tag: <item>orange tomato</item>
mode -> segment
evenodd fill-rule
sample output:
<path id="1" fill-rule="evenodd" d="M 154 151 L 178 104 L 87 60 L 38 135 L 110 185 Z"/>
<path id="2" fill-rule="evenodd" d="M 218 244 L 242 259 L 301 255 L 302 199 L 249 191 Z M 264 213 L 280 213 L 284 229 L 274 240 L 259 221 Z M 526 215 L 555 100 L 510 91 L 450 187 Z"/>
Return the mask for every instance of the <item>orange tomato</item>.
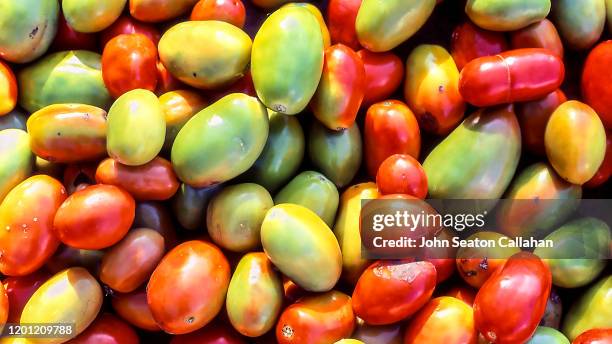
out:
<path id="1" fill-rule="evenodd" d="M 161 330 L 155 321 L 152 315 L 149 307 L 147 303 L 147 298 L 145 288 L 126 294 L 114 293 L 111 300 L 112 306 L 116 313 L 122 318 L 132 325 L 139 328 L 149 331 L 159 331 Z"/>
<path id="2" fill-rule="evenodd" d="M 15 108 L 17 101 L 18 91 L 16 79 L 14 74 L 10 67 L 4 62 L 0 61 L 0 115 L 4 115 L 10 112 Z"/>
<path id="3" fill-rule="evenodd" d="M 201 0 L 196 3 L 190 15 L 190 20 L 215 20 L 227 22 L 242 29 L 246 19 L 246 11 L 244 5 L 241 0 Z"/>
<path id="4" fill-rule="evenodd" d="M 170 20 L 188 12 L 198 0 L 129 0 L 129 9 L 131 16 L 141 21 L 148 22 L 160 22 Z"/>
<path id="5" fill-rule="evenodd" d="M 404 154 L 394 154 L 383 161 L 378 169 L 376 176 L 376 183 L 381 194 L 407 194 L 422 199 L 426 198 L 427 192 L 427 177 L 420 163 L 410 155 Z"/>

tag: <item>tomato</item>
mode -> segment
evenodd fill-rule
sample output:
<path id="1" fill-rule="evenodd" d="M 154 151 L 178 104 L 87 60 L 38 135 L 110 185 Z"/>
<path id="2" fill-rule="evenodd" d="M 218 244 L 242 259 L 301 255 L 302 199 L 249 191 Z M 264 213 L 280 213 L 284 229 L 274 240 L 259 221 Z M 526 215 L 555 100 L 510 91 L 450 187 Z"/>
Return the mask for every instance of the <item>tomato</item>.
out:
<path id="1" fill-rule="evenodd" d="M 229 326 L 219 323 L 214 323 L 197 331 L 184 335 L 174 336 L 169 344 L 246 344 L 246 342 Z"/>
<path id="2" fill-rule="evenodd" d="M 155 26 L 146 23 L 140 22 L 128 15 L 122 15 L 109 27 L 101 33 L 100 41 L 102 49 L 112 38 L 122 34 L 128 34 L 139 33 L 146 36 L 157 46 L 161 35 L 159 31 Z"/>
<path id="3" fill-rule="evenodd" d="M 431 300 L 412 318 L 407 328 L 404 339 L 404 344 L 421 344 L 436 343 L 459 344 L 477 344 L 478 334 L 474 326 L 473 311 L 471 306 L 458 299 L 452 297 L 442 296 Z"/>
<path id="4" fill-rule="evenodd" d="M 167 200 L 175 194 L 179 186 L 178 180 L 169 161 L 160 157 L 156 157 L 151 161 L 143 165 L 137 166 L 130 166 L 124 165 L 111 158 L 109 158 L 101 162 L 96 171 L 96 179 L 97 183 L 114 185 L 118 186 L 129 192 L 136 200 Z"/>
<path id="5" fill-rule="evenodd" d="M 79 249 L 63 245 L 62 245 L 50 259 L 45 264 L 46 269 L 53 273 L 57 273 L 65 269 L 76 266 L 83 267 L 87 269 L 91 274 L 97 276 L 101 260 L 104 252 L 99 250 L 91 250 Z"/>
<path id="6" fill-rule="evenodd" d="M 358 11 L 361 4 L 362 0 L 330 0 L 328 4 L 327 13 L 327 20 L 332 43 L 334 44 L 339 43 L 344 44 L 355 50 L 359 49 L 361 47 L 356 33 L 355 24 Z"/>
<path id="7" fill-rule="evenodd" d="M 157 69 L 157 78 L 158 80 L 156 92 L 158 95 L 183 88 L 184 88 L 184 84 L 183 84 L 168 71 L 161 61 L 158 61 L 156 65 Z"/>
<path id="8" fill-rule="evenodd" d="M 140 342 L 136 331 L 129 325 L 115 316 L 109 313 L 103 313 L 84 331 L 75 338 L 67 342 L 67 344 L 137 344 Z"/>
<path id="9" fill-rule="evenodd" d="M 64 201 L 58 210 L 54 220 L 55 235 L 65 244 L 72 247 L 84 249 L 100 249 L 112 246 L 123 238 L 131 226 L 135 215 L 135 201 L 127 192 L 113 185 L 92 185 L 82 190 L 75 192 Z"/>
<path id="10" fill-rule="evenodd" d="M 84 163 L 82 164 L 70 164 L 64 169 L 63 176 L 63 183 L 69 195 L 70 194 L 74 193 L 77 189 L 81 189 L 89 185 L 95 184 L 95 175 L 97 164 L 95 163 Z"/>
<path id="11" fill-rule="evenodd" d="M 612 89 L 610 85 L 612 82 L 612 73 L 609 73 L 610 63 L 612 59 L 612 40 L 608 40 L 599 44 L 593 48 L 585 60 L 581 81 L 581 85 L 582 95 L 586 103 L 590 105 L 598 114 L 607 129 L 612 129 Z"/>
<path id="12" fill-rule="evenodd" d="M 357 318 L 357 326 L 351 338 L 360 340 L 367 344 L 401 344 L 403 341 L 403 332 L 404 328 L 403 324 L 399 323 L 389 325 L 375 326 L 367 324 L 361 319 Z"/>
<path id="13" fill-rule="evenodd" d="M 4 62 L 0 61 L 0 115 L 4 115 L 9 113 L 15 108 L 17 101 L 18 91 L 17 82 L 14 74 L 10 67 Z"/>
<path id="14" fill-rule="evenodd" d="M 593 329 L 586 331 L 581 334 L 573 340 L 572 344 L 612 344 L 612 329 Z"/>
<path id="15" fill-rule="evenodd" d="M 135 33 L 137 34 L 122 34 L 115 37 L 106 44 L 102 56 L 102 74 L 104 82 L 112 97 L 117 98 L 126 92 L 136 89 L 146 89 L 151 91 L 155 91 L 157 83 L 157 49 L 153 42 L 146 35 Z"/>
<path id="16" fill-rule="evenodd" d="M 0 205 L 0 253 L 0 273 L 9 276 L 22 276 L 33 272 L 42 266 L 58 247 L 59 241 L 53 233 L 53 219 L 58 209 L 66 197 L 66 191 L 60 182 L 46 175 L 36 175 L 27 179 L 16 186 L 8 193 Z"/>
<path id="17" fill-rule="evenodd" d="M 215 20 L 224 21 L 243 29 L 246 19 L 246 11 L 244 5 L 241 0 L 199 0 L 194 7 L 190 16 L 190 20 Z"/>
<path id="18" fill-rule="evenodd" d="M 526 48 L 544 48 L 550 50 L 562 58 L 564 50 L 562 43 L 556 28 L 552 22 L 546 19 L 537 22 L 517 31 L 511 32 L 511 44 L 513 49 Z"/>
<path id="19" fill-rule="evenodd" d="M 459 90 L 465 101 L 479 107 L 490 106 L 500 104 L 527 101 L 538 99 L 559 88 L 564 79 L 565 71 L 562 59 L 550 50 L 539 48 L 526 48 L 507 51 L 497 55 L 481 57 L 474 60 L 465 65 L 461 72 L 459 82 Z"/>
<path id="20" fill-rule="evenodd" d="M 80 32 L 74 30 L 67 22 L 62 12 L 59 13 L 57 26 L 57 32 L 51 46 L 51 50 L 55 51 L 78 50 L 88 50 L 95 51 L 97 46 L 97 34 Z"/>
<path id="21" fill-rule="evenodd" d="M 363 49 L 357 52 L 364 64 L 366 80 L 364 94 L 363 105 L 368 106 L 374 103 L 382 101 L 391 96 L 400 85 L 404 76 L 404 66 L 402 61 L 398 56 L 391 52 L 384 52 L 378 53 Z"/>
<path id="22" fill-rule="evenodd" d="M 357 316 L 361 318 L 367 323 L 373 325 L 381 325 L 394 323 L 409 317 L 425 305 L 432 295 L 436 284 L 436 271 L 434 265 L 428 262 L 416 262 L 409 260 L 382 260 L 374 263 L 367 268 L 360 277 L 353 292 L 352 299 L 353 308 Z"/>
<path id="23" fill-rule="evenodd" d="M 460 300 L 471 306 L 473 305 L 475 298 L 476 294 L 475 290 L 467 286 L 461 285 L 455 285 L 442 295 L 455 298 Z"/>
<path id="24" fill-rule="evenodd" d="M 364 143 L 365 149 L 365 156 L 367 171 L 370 176 L 375 177 L 379 167 L 385 159 L 394 154 L 406 154 L 411 156 L 416 159 L 419 156 L 421 143 L 420 130 L 416 119 L 412 111 L 403 102 L 395 100 L 389 100 L 372 105 L 368 110 L 365 119 Z"/>
<path id="25" fill-rule="evenodd" d="M 612 175 L 612 130 L 606 130 L 606 151 L 604 159 L 601 165 L 596 173 L 584 186 L 588 188 L 595 188 L 605 183 Z"/>
<path id="26" fill-rule="evenodd" d="M 185 13 L 187 13 L 198 0 L 129 0 L 129 9 L 131 16 L 139 20 L 147 22 L 161 22 L 173 19 Z"/>
<path id="27" fill-rule="evenodd" d="M 153 229 L 158 232 L 163 236 L 166 249 L 172 248 L 177 245 L 176 231 L 171 213 L 167 208 L 165 204 L 158 202 L 141 202 L 136 205 L 135 219 L 134 217 L 133 228 L 148 228 Z"/>
<path id="28" fill-rule="evenodd" d="M 552 281 L 551 273 L 544 263 L 536 256 L 527 252 L 521 252 L 512 256 L 501 269 L 497 270 L 484 284 L 477 293 L 474 305 L 474 318 L 477 330 L 488 340 L 495 343 L 521 343 L 530 338 L 535 331 L 541 318 L 544 314 L 548 297 L 551 289 Z"/>
<path id="29" fill-rule="evenodd" d="M 152 315 L 149 307 L 147 303 L 147 298 L 145 288 L 126 294 L 114 293 L 111 300 L 113 308 L 118 315 L 132 325 L 139 328 L 149 331 L 159 331 L 161 330 L 155 321 Z"/>
<path id="30" fill-rule="evenodd" d="M 451 54 L 459 70 L 460 70 L 469 62 L 479 57 L 496 55 L 508 49 L 508 44 L 503 33 L 485 30 L 475 25 L 468 20 L 455 28 L 452 34 L 451 45 Z"/>
<path id="31" fill-rule="evenodd" d="M 351 305 L 351 299 L 348 295 L 333 290 L 326 293 L 304 297 L 284 310 L 277 323 L 276 330 L 276 336 L 278 344 L 318 344 L 333 343 L 338 340 L 350 336 L 354 329 L 355 325 L 355 317 Z"/>
<path id="32" fill-rule="evenodd" d="M 118 244 L 107 250 L 102 259 L 99 276 L 100 280 L 114 290 L 121 292 L 130 292 L 135 290 L 146 281 L 161 259 L 164 253 L 164 239 L 159 233 L 151 229 L 143 228 L 131 230 Z"/>
<path id="33" fill-rule="evenodd" d="M 376 176 L 376 183 L 381 194 L 407 194 L 422 199 L 426 198 L 427 192 L 427 177 L 422 167 L 418 161 L 411 156 L 406 154 L 394 154 L 383 161 L 378 170 Z"/>
<path id="34" fill-rule="evenodd" d="M 35 291 L 52 275 L 42 269 L 27 275 L 16 277 L 8 277 L 3 280 L 3 286 L 6 291 L 8 299 L 9 309 L 8 317 L 5 322 L 14 323 L 18 323 L 25 305 Z"/>
<path id="35" fill-rule="evenodd" d="M 542 98 L 527 102 L 515 104 L 516 115 L 520 125 L 523 147 L 532 153 L 545 156 L 544 135 L 548 120 L 556 108 L 567 100 L 565 94 L 560 90 L 555 90 Z"/>
<path id="36" fill-rule="evenodd" d="M 9 314 L 9 299 L 6 288 L 5 288 L 3 284 L 0 284 L 0 329 L 1 331 L 7 321 Z"/>
<path id="37" fill-rule="evenodd" d="M 166 332 L 176 334 L 182 334 L 194 331 L 209 323 L 220 311 L 224 302 L 230 279 L 230 266 L 225 256 L 215 245 L 199 240 L 193 240 L 182 243 L 170 251 L 162 260 L 154 271 L 147 286 L 147 302 L 158 325 Z"/>

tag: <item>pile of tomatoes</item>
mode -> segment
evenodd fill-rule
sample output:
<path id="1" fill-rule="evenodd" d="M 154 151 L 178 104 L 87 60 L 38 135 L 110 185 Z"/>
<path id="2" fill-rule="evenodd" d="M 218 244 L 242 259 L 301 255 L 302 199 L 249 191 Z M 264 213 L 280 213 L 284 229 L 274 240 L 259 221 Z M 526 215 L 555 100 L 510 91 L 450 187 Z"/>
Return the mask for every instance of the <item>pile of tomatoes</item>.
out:
<path id="1" fill-rule="evenodd" d="M 560 202 L 609 197 L 612 171 L 612 53 L 612 0 L 334 0 L 297 3 L 283 0 L 0 0 L 0 319 L 1 343 L 34 343 L 44 339 L 44 343 L 174 343 L 433 344 L 612 343 L 612 276 L 608 260 L 612 243 L 609 224 L 590 217 L 567 222 L 571 209 Z M 458 250 L 437 258 L 364 259 L 359 216 L 363 200 L 425 200 L 441 199 L 532 200 L 503 217 L 499 233 L 479 232 L 473 238 L 538 236 L 544 230 L 562 252 L 583 245 L 596 254 L 588 259 L 550 259 L 550 250 Z M 434 236 L 449 235 L 450 227 Z"/>

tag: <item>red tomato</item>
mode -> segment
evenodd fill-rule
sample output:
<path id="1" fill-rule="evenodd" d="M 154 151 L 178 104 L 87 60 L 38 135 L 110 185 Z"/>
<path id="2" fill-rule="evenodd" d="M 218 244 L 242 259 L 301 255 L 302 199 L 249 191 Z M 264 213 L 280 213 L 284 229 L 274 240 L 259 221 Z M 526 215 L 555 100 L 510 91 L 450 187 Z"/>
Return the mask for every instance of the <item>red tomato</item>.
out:
<path id="1" fill-rule="evenodd" d="M 411 156 L 406 154 L 394 154 L 383 161 L 380 166 L 376 175 L 376 183 L 381 194 L 407 194 L 422 199 L 426 198 L 427 192 L 427 177 L 424 170 L 419 162 Z"/>
<path id="2" fill-rule="evenodd" d="M 224 21 L 240 28 L 243 28 L 246 18 L 246 11 L 244 5 L 241 0 L 200 0 L 194 7 L 191 13 L 190 20 L 194 21 L 197 20 L 213 20 Z"/>
<path id="3" fill-rule="evenodd" d="M 344 44 L 356 50 L 361 48 L 356 32 L 355 24 L 358 11 L 361 4 L 362 0 L 330 0 L 328 4 L 327 13 L 327 22 L 330 34 L 331 40 L 333 44 L 340 43 Z"/>
<path id="4" fill-rule="evenodd" d="M 129 192 L 135 199 L 140 201 L 153 200 L 167 200 L 175 194 L 179 186 L 178 180 L 169 161 L 161 157 L 157 157 L 144 165 L 138 166 L 131 166 L 123 165 L 110 157 L 101 162 L 96 171 L 95 178 L 98 183 L 105 184 L 116 185 Z"/>
<path id="5" fill-rule="evenodd" d="M 453 297 L 462 301 L 471 306 L 473 305 L 476 296 L 476 292 L 474 289 L 467 286 L 459 285 L 454 286 L 442 295 L 447 296 Z"/>
<path id="6" fill-rule="evenodd" d="M 573 340 L 572 344 L 612 344 L 612 329 L 608 328 L 606 329 L 592 329 L 585 332 L 581 334 Z"/>
<path id="7" fill-rule="evenodd" d="M 257 97 L 252 78 L 250 70 L 248 70 L 243 76 L 231 85 L 226 88 L 222 90 L 216 90 L 207 92 L 207 98 L 211 100 L 211 103 L 216 101 L 222 98 L 227 95 L 234 93 L 243 93 L 255 97 Z"/>
<path id="8" fill-rule="evenodd" d="M 479 107 L 533 100 L 540 98 L 559 88 L 563 81 L 565 72 L 563 60 L 550 50 L 538 48 L 529 48 L 512 50 L 493 56 L 480 57 L 466 64 L 460 73 L 459 90 L 465 101 Z"/>
<path id="9" fill-rule="evenodd" d="M 363 105 L 368 106 L 374 103 L 382 101 L 391 96 L 400 85 L 404 76 L 404 67 L 403 63 L 399 57 L 391 52 L 376 53 L 363 49 L 357 52 L 364 64 L 366 80 L 364 94 Z"/>
<path id="10" fill-rule="evenodd" d="M 170 73 L 160 61 L 157 61 L 156 65 L 157 75 L 157 81 L 158 79 L 157 85 L 156 94 L 159 95 L 172 91 L 184 88 L 183 84 Z"/>
<path id="11" fill-rule="evenodd" d="M 527 102 L 515 104 L 517 118 L 520 124 L 523 147 L 532 153 L 545 156 L 544 135 L 546 126 L 551 115 L 558 106 L 567 100 L 565 94 L 560 90 L 556 90 L 543 97 L 543 98 Z"/>
<path id="12" fill-rule="evenodd" d="M 146 89 L 151 91 L 155 91 L 157 83 L 157 49 L 154 43 L 145 35 L 136 33 L 137 34 L 122 34 L 111 39 L 105 46 L 102 55 L 102 74 L 105 85 L 112 97 L 117 98 L 126 92 L 136 89 Z"/>
<path id="13" fill-rule="evenodd" d="M 7 294 L 9 307 L 9 313 L 6 322 L 13 323 L 19 323 L 22 311 L 25 305 L 32 295 L 45 281 L 51 277 L 52 275 L 43 270 L 39 270 L 35 272 L 24 276 L 14 277 L 8 277 L 3 280 L 3 287 Z"/>
<path id="14" fill-rule="evenodd" d="M 83 332 L 73 339 L 65 343 L 68 344 L 137 344 L 140 342 L 137 333 L 131 326 L 120 319 L 109 313 L 102 314 L 90 325 Z"/>
<path id="15" fill-rule="evenodd" d="M 364 141 L 365 151 L 365 157 L 367 170 L 370 176 L 375 177 L 379 167 L 385 159 L 394 154 L 406 154 L 411 156 L 415 159 L 419 157 L 421 141 L 420 132 L 417 120 L 412 111 L 403 102 L 395 100 L 389 100 L 372 105 L 368 110 L 365 119 Z"/>
<path id="16" fill-rule="evenodd" d="M 95 175 L 97 163 L 85 163 L 83 164 L 69 164 L 64 170 L 63 179 L 63 183 L 69 195 L 73 193 L 79 188 L 90 185 L 95 184 Z"/>
<path id="17" fill-rule="evenodd" d="M 212 320 L 223 307 L 230 277 L 230 267 L 225 255 L 214 245 L 205 241 L 193 240 L 178 245 L 165 256 L 154 271 L 147 286 L 147 300 L 153 316 L 157 323 L 164 331 L 174 334 L 182 334 L 194 331 L 204 326 Z"/>
<path id="18" fill-rule="evenodd" d="M 131 16 L 139 20 L 147 22 L 161 22 L 176 18 L 189 11 L 195 4 L 199 0 L 129 0 L 129 9 Z"/>
<path id="19" fill-rule="evenodd" d="M 167 250 L 177 245 L 176 231 L 172 216 L 166 205 L 160 202 L 141 202 L 136 205 L 136 211 L 133 224 L 133 228 L 149 228 L 154 230 L 161 234 L 164 238 L 165 246 Z"/>
<path id="20" fill-rule="evenodd" d="M 537 22 L 517 31 L 511 32 L 511 43 L 513 49 L 528 48 L 544 48 L 552 51 L 559 56 L 563 58 L 563 46 L 558 33 L 553 23 L 546 19 Z"/>
<path id="21" fill-rule="evenodd" d="M 12 111 L 15 107 L 17 102 L 18 92 L 18 88 L 16 79 L 14 74 L 10 67 L 6 64 L 0 60 L 0 116 L 8 113 Z"/>
<path id="22" fill-rule="evenodd" d="M 97 35 L 92 33 L 84 33 L 75 31 L 72 27 L 70 27 L 61 11 L 58 17 L 57 32 L 51 46 L 51 51 L 81 50 L 87 50 L 96 51 L 97 45 Z"/>
<path id="23" fill-rule="evenodd" d="M 434 265 L 428 262 L 416 262 L 409 260 L 382 260 L 374 263 L 367 268 L 360 277 L 353 292 L 352 299 L 353 309 L 356 315 L 369 324 L 374 325 L 392 324 L 409 317 L 425 305 L 432 295 L 436 284 L 436 271 Z"/>
<path id="24" fill-rule="evenodd" d="M 348 295 L 333 290 L 327 293 L 304 297 L 284 310 L 277 323 L 276 330 L 276 336 L 278 344 L 320 344 L 333 343 L 343 338 L 349 337 L 353 332 L 355 325 L 355 317 L 351 305 L 351 299 Z"/>
<path id="25" fill-rule="evenodd" d="M 109 27 L 101 32 L 101 44 L 102 48 L 113 38 L 122 34 L 128 34 L 139 33 L 148 37 L 157 46 L 161 36 L 160 32 L 155 26 L 138 21 L 130 16 L 126 15 L 122 15 Z"/>
<path id="26" fill-rule="evenodd" d="M 82 249 L 102 249 L 113 245 L 123 238 L 131 226 L 135 215 L 135 201 L 127 192 L 113 185 L 93 185 L 74 193 L 63 202 L 55 217 L 54 224 L 55 233 L 62 242 L 69 246 Z"/>
<path id="27" fill-rule="evenodd" d="M 474 288 L 480 288 L 491 276 L 495 272 L 504 265 L 507 259 L 495 259 L 484 257 L 480 258 L 456 258 L 457 271 L 464 281 Z"/>
<path id="28" fill-rule="evenodd" d="M 7 292 L 3 284 L 0 284 L 0 326 L 4 326 L 4 325 L 7 321 L 9 314 L 9 300 Z"/>
<path id="29" fill-rule="evenodd" d="M 604 125 L 608 129 L 612 129 L 612 87 L 609 86 L 612 84 L 612 73 L 609 72 L 610 68 L 610 61 L 612 61 L 612 39 L 601 43 L 592 49 L 585 61 L 582 74 L 581 85 L 582 94 L 585 102 L 595 110 L 600 117 Z"/>
<path id="30" fill-rule="evenodd" d="M 0 273 L 9 276 L 21 276 L 29 274 L 40 268 L 55 251 L 59 245 L 59 241 L 53 232 L 53 225 L 54 217 L 60 206 L 66 198 L 66 191 L 60 182 L 46 175 L 36 175 L 27 179 L 16 186 L 8 193 L 0 205 L 0 266 Z"/>
<path id="31" fill-rule="evenodd" d="M 310 103 L 310 107 L 315 117 L 328 128 L 334 130 L 346 129 L 352 126 L 356 118 L 364 96 L 365 78 L 365 70 L 361 58 L 350 48 L 342 44 L 336 44 L 326 49 L 322 76 L 316 92 Z"/>
<path id="32" fill-rule="evenodd" d="M 488 31 L 478 27 L 470 22 L 466 21 L 455 28 L 452 34 L 451 47 L 451 54 L 459 70 L 461 70 L 466 64 L 474 59 L 485 56 L 489 56 L 498 54 L 508 49 L 508 45 L 505 37 L 503 33 L 499 32 Z"/>
<path id="33" fill-rule="evenodd" d="M 171 340 L 170 344 L 246 344 L 242 337 L 235 332 L 231 327 L 220 323 L 213 323 L 197 331 L 188 334 L 175 336 Z"/>
<path id="34" fill-rule="evenodd" d="M 584 186 L 588 188 L 594 188 L 599 186 L 605 183 L 612 175 L 612 130 L 606 130 L 606 153 L 603 161 L 600 167 L 596 173 Z"/>
<path id="35" fill-rule="evenodd" d="M 139 328 L 149 331 L 159 331 L 160 329 L 153 317 L 147 302 L 147 298 L 145 289 L 139 289 L 141 290 L 126 294 L 114 293 L 111 300 L 113 308 L 118 315 L 132 325 Z"/>
<path id="36" fill-rule="evenodd" d="M 487 340 L 496 343 L 523 343 L 533 335 L 544 313 L 551 288 L 552 282 L 551 273 L 545 264 L 536 256 L 527 252 L 521 252 L 510 257 L 502 268 L 497 270 L 484 284 L 477 293 L 474 305 L 474 318 L 477 329 Z"/>

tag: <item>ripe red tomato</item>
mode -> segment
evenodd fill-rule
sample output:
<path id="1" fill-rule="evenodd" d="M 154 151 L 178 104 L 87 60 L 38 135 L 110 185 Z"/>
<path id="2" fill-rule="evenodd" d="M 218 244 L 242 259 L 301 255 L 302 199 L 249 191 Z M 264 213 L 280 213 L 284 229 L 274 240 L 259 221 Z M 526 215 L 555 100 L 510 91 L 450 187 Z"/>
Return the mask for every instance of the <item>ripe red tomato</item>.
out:
<path id="1" fill-rule="evenodd" d="M 186 87 L 182 83 L 169 72 L 161 62 L 162 61 L 157 61 L 156 65 L 157 75 L 157 81 L 158 79 L 157 85 L 156 94 L 159 95 L 172 91 L 180 89 Z"/>
<path id="2" fill-rule="evenodd" d="M 135 215 L 135 201 L 127 192 L 113 185 L 100 185 L 90 186 L 74 193 L 64 201 L 58 210 L 53 223 L 56 236 L 66 245 L 77 248 L 95 250 L 112 246 L 124 237 L 131 226 Z"/>
<path id="3" fill-rule="evenodd" d="M 451 54 L 459 70 L 461 70 L 466 64 L 474 59 L 485 56 L 489 56 L 498 54 L 508 49 L 508 44 L 503 33 L 484 30 L 471 23 L 470 21 L 466 21 L 455 28 L 452 34 L 451 47 Z"/>
<path id="4" fill-rule="evenodd" d="M 327 9 L 327 22 L 331 38 L 332 44 L 341 43 L 346 45 L 355 50 L 360 49 L 361 47 L 356 32 L 355 24 L 358 11 L 361 4 L 362 0 L 330 0 Z"/>
<path id="5" fill-rule="evenodd" d="M 543 20 L 539 21 L 520 30 L 511 33 L 511 43 L 513 49 L 528 48 L 544 48 L 552 51 L 559 56 L 563 57 L 563 53 L 564 51 L 562 43 L 556 28 L 552 22 L 544 18 Z"/>
<path id="6" fill-rule="evenodd" d="M 240 28 L 243 28 L 246 18 L 246 11 L 244 5 L 241 0 L 200 0 L 195 5 L 191 13 L 190 20 L 194 21 L 199 20 L 213 20 L 224 21 Z"/>
<path id="7" fill-rule="evenodd" d="M 455 285 L 443 294 L 444 296 L 448 296 L 456 298 L 462 301 L 471 306 L 473 305 L 476 295 L 476 290 L 470 287 L 462 285 Z"/>
<path id="8" fill-rule="evenodd" d="M 427 192 L 427 177 L 424 170 L 419 162 L 411 156 L 406 154 L 394 154 L 384 160 L 380 166 L 376 175 L 376 183 L 381 194 L 407 194 L 422 199 L 426 198 Z"/>
<path id="9" fill-rule="evenodd" d="M 612 130 L 606 130 L 606 153 L 603 161 L 600 167 L 596 173 L 584 186 L 588 188 L 595 188 L 605 183 L 612 175 Z"/>
<path id="10" fill-rule="evenodd" d="M 534 100 L 543 97 L 559 88 L 564 79 L 565 71 L 563 61 L 558 55 L 548 49 L 536 48 L 526 48 L 507 51 L 497 55 L 477 58 L 465 65 L 460 74 L 459 90 L 465 101 L 479 107 L 483 107 L 509 103 Z"/>
<path id="11" fill-rule="evenodd" d="M 8 193 L 0 205 L 0 266 L 0 273 L 9 276 L 24 276 L 37 270 L 51 257 L 59 245 L 59 241 L 53 232 L 53 225 L 54 217 L 60 206 L 66 198 L 66 191 L 60 182 L 55 179 L 45 175 L 36 175 L 27 179 L 16 186 Z"/>
<path id="12" fill-rule="evenodd" d="M 362 104 L 368 106 L 374 103 L 382 101 L 391 96 L 400 85 L 404 76 L 404 66 L 402 61 L 398 56 L 391 52 L 376 53 L 363 49 L 357 52 L 364 64 L 366 80 L 365 84 L 364 97 Z"/>
<path id="13" fill-rule="evenodd" d="M 115 185 L 129 192 L 135 199 L 140 201 L 153 200 L 167 200 L 175 194 L 179 186 L 178 180 L 170 162 L 164 158 L 156 157 L 145 165 L 137 166 L 129 166 L 121 164 L 112 158 L 108 158 L 101 162 L 96 171 L 95 176 L 97 183 Z"/>
<path id="14" fill-rule="evenodd" d="M 90 325 L 83 332 L 73 339 L 67 342 L 67 344 L 137 344 L 140 342 L 136 331 L 128 324 L 120 319 L 109 313 L 103 313 Z"/>
<path id="15" fill-rule="evenodd" d="M 348 295 L 333 290 L 327 293 L 304 297 L 284 310 L 277 323 L 276 330 L 276 336 L 278 344 L 318 344 L 333 343 L 343 338 L 350 336 L 354 329 L 355 325 L 355 317 L 351 305 L 351 299 Z"/>
<path id="16" fill-rule="evenodd" d="M 601 43 L 592 49 L 585 61 L 582 74 L 581 85 L 582 94 L 585 102 L 595 110 L 601 119 L 604 125 L 608 129 L 612 129 L 612 87 L 609 86 L 612 84 L 612 73 L 609 72 L 610 68 L 610 61 L 612 61 L 612 39 Z"/>
<path id="17" fill-rule="evenodd" d="M 373 105 L 368 109 L 365 120 L 364 142 L 365 150 L 365 157 L 367 170 L 370 176 L 375 177 L 379 167 L 385 159 L 394 154 L 407 154 L 416 159 L 419 155 L 421 142 L 420 132 L 417 120 L 412 111 L 403 102 L 395 100 L 388 100 Z"/>
<path id="18" fill-rule="evenodd" d="M 146 36 L 157 46 L 158 43 L 161 37 L 159 30 L 153 25 L 141 22 L 128 15 L 122 15 L 109 27 L 102 31 L 100 41 L 102 48 L 113 38 L 119 35 L 124 34 L 140 33 Z"/>
<path id="19" fill-rule="evenodd" d="M 16 79 L 14 74 L 10 67 L 4 62 L 0 61 L 0 116 L 8 113 L 12 111 L 15 107 L 17 103 L 18 93 L 18 88 Z"/>
<path id="20" fill-rule="evenodd" d="M 407 260 L 382 260 L 374 263 L 365 270 L 360 277 L 353 292 L 352 299 L 353 309 L 356 315 L 370 325 L 382 325 L 395 323 L 409 317 L 425 305 L 432 295 L 436 284 L 436 271 L 434 265 L 428 262 Z"/>
<path id="21" fill-rule="evenodd" d="M 170 344 L 246 344 L 242 337 L 234 331 L 231 327 L 221 323 L 213 323 L 197 331 L 188 334 L 175 336 L 171 340 Z"/>
<path id="22" fill-rule="evenodd" d="M 8 297 L 9 313 L 6 322 L 13 323 L 19 323 L 22 311 L 25 305 L 32 295 L 45 281 L 51 277 L 52 275 L 42 269 L 24 276 L 14 277 L 8 277 L 3 280 L 3 285 Z"/>
<path id="23" fill-rule="evenodd" d="M 592 329 L 585 332 L 581 334 L 573 340 L 572 344 L 612 344 L 612 329 Z"/>
<path id="24" fill-rule="evenodd" d="M 484 284 L 477 293 L 474 305 L 474 318 L 476 327 L 483 336 L 488 340 L 495 343 L 523 343 L 533 335 L 545 311 L 547 301 L 550 293 L 552 282 L 551 273 L 546 265 L 536 256 L 527 252 L 520 252 L 509 258 L 504 266 L 496 271 Z"/>
<path id="25" fill-rule="evenodd" d="M 219 312 L 223 306 L 230 278 L 230 267 L 228 261 L 219 248 L 208 242 L 197 240 L 193 240 L 182 243 L 167 253 L 154 271 L 147 286 L 147 300 L 153 316 L 157 323 L 164 331 L 174 334 L 182 334 L 194 331 L 208 324 Z"/>
<path id="26" fill-rule="evenodd" d="M 532 153 L 545 156 L 544 135 L 548 120 L 556 108 L 561 104 L 567 100 L 565 94 L 560 90 L 556 90 L 543 97 L 543 98 L 527 102 L 515 104 L 517 118 L 520 124 L 523 147 Z"/>
<path id="27" fill-rule="evenodd" d="M 147 298 L 145 288 L 126 294 L 118 293 L 114 293 L 111 300 L 112 306 L 116 313 L 127 322 L 136 327 L 149 331 L 159 331 L 161 330 L 155 321 L 152 315 L 149 307 L 147 303 Z"/>
<path id="28" fill-rule="evenodd" d="M 9 300 L 7 292 L 3 284 L 0 284 L 0 325 L 1 323 L 3 327 L 5 323 L 6 323 L 9 316 Z"/>
<path id="29" fill-rule="evenodd" d="M 146 89 L 151 91 L 155 91 L 157 83 L 157 49 L 154 43 L 145 35 L 136 33 L 137 34 L 122 34 L 115 37 L 108 42 L 105 46 L 102 55 L 102 74 L 105 85 L 112 97 L 117 98 L 126 92 L 136 89 Z"/>
<path id="30" fill-rule="evenodd" d="M 60 11 L 60 13 L 58 17 L 57 30 L 54 40 L 51 45 L 51 50 L 54 51 L 79 50 L 87 50 L 96 51 L 97 43 L 97 34 L 78 32 L 71 28 Z"/>

